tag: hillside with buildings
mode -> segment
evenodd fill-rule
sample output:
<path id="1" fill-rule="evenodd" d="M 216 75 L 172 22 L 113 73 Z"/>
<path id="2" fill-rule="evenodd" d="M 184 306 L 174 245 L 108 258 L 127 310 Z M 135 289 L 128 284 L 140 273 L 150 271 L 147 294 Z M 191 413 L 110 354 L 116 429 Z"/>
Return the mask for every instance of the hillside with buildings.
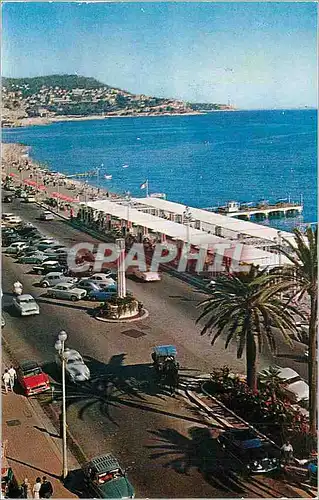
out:
<path id="1" fill-rule="evenodd" d="M 112 116 L 136 116 L 172 114 L 197 114 L 203 110 L 203 105 L 187 103 L 174 99 L 152 97 L 141 94 L 139 95 L 101 83 L 95 79 L 74 75 L 52 75 L 43 77 L 25 78 L 2 78 L 2 126 L 7 127 L 36 123 L 46 123 L 62 119 L 90 118 L 88 117 L 102 118 Z M 225 109 L 226 105 L 209 104 L 207 109 Z"/>

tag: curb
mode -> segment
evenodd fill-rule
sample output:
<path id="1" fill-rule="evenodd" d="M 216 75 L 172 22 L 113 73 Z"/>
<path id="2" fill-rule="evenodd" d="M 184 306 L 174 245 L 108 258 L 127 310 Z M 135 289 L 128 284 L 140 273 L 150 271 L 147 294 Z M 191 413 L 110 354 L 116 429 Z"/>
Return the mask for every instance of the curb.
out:
<path id="1" fill-rule="evenodd" d="M 149 316 L 149 312 L 145 309 L 143 309 L 143 315 L 136 318 L 130 318 L 124 319 L 126 318 L 120 319 L 109 319 L 96 316 L 95 317 L 96 320 L 108 323 L 130 323 L 139 321 L 145 319 Z"/>
<path id="2" fill-rule="evenodd" d="M 34 411 L 36 410 L 35 406 L 38 406 L 47 417 L 52 425 L 59 431 L 59 426 L 57 425 L 59 421 L 59 414 L 53 409 L 51 405 L 42 406 L 37 399 L 33 399 L 32 401 L 26 400 Z M 74 461 L 76 461 L 80 464 L 88 460 L 83 450 L 79 444 L 69 430 L 67 428 L 67 434 L 70 440 L 69 447 L 69 451 L 73 455 Z M 6 339 L 2 335 L 2 345 L 11 361 L 15 364 L 19 364 L 10 347 Z M 46 422 L 44 422 L 38 412 L 36 412 L 36 416 L 43 424 L 47 431 L 48 430 L 48 426 Z M 55 447 L 59 452 L 60 457 L 61 455 L 61 450 L 58 449 L 58 447 L 54 441 L 52 441 Z M 71 445 L 74 449 L 72 450 Z M 79 461 L 79 456 L 81 458 Z"/>
<path id="3" fill-rule="evenodd" d="M 70 450 L 80 465 L 88 461 L 88 458 L 83 449 L 79 443 L 73 435 L 67 425 L 67 438 L 68 446 Z M 55 410 L 51 404 L 50 404 L 43 407 L 43 410 L 54 423 L 55 427 L 59 430 L 59 420 L 60 414 Z"/>
<path id="4" fill-rule="evenodd" d="M 203 388 L 205 382 L 201 384 L 201 389 L 205 396 L 210 398 L 211 399 L 217 404 L 229 413 L 234 417 L 251 429 L 258 435 L 265 439 L 278 449 L 280 449 L 280 447 L 273 441 L 270 438 L 259 431 L 252 425 L 247 422 L 236 414 L 231 410 L 228 408 L 216 398 L 212 396 Z"/>
<path id="5" fill-rule="evenodd" d="M 214 414 L 213 410 L 206 405 L 198 396 L 196 396 L 194 392 L 187 389 L 186 388 L 185 392 L 189 399 L 198 406 L 199 406 L 206 411 L 209 415 L 209 416 L 213 418 L 220 423 L 223 428 L 231 428 L 233 427 L 227 420 L 220 417 Z"/>

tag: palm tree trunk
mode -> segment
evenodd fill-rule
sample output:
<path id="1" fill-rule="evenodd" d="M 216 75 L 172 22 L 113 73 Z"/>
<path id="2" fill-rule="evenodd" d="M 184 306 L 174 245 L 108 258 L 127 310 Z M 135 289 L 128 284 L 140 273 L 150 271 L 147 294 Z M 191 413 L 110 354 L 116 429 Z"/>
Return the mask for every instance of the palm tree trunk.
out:
<path id="1" fill-rule="evenodd" d="M 311 309 L 309 325 L 309 353 L 308 364 L 309 386 L 309 413 L 310 429 L 310 433 L 315 436 L 316 435 L 317 421 L 317 357 L 316 353 L 317 325 L 317 298 L 315 294 L 310 294 L 311 305 Z"/>
<path id="2" fill-rule="evenodd" d="M 246 362 L 247 384 L 253 391 L 257 391 L 257 383 L 256 360 L 256 345 L 255 338 L 253 332 L 249 329 L 247 333 L 246 350 Z"/>

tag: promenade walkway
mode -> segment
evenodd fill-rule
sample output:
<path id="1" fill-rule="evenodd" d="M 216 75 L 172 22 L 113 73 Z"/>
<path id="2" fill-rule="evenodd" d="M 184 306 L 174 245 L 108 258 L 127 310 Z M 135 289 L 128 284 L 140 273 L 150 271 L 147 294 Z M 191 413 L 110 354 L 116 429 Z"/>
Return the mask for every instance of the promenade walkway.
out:
<path id="1" fill-rule="evenodd" d="M 7 442 L 6 451 L 6 457 L 9 465 L 12 469 L 19 484 L 27 477 L 32 487 L 37 477 L 47 476 L 53 486 L 55 498 L 77 498 L 74 494 L 64 487 L 60 480 L 62 469 L 61 441 L 55 429 L 50 421 L 45 415 L 37 401 L 26 397 L 15 392 L 6 394 L 2 388 L 2 440 Z M 68 461 L 70 470 L 76 469 L 80 467 L 75 458 L 69 452 Z M 2 365 L 3 369 L 10 364 L 3 351 L 2 358 Z"/>

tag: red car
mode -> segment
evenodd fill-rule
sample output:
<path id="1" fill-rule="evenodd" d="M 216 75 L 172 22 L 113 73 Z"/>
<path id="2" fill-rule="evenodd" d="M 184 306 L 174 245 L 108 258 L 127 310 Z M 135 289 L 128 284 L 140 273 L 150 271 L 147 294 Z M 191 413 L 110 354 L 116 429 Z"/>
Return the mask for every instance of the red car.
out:
<path id="1" fill-rule="evenodd" d="M 50 389 L 50 383 L 48 375 L 42 371 L 42 369 L 37 362 L 31 361 L 23 361 L 17 371 L 17 378 L 25 393 L 27 397 L 36 394 L 41 393 Z"/>

